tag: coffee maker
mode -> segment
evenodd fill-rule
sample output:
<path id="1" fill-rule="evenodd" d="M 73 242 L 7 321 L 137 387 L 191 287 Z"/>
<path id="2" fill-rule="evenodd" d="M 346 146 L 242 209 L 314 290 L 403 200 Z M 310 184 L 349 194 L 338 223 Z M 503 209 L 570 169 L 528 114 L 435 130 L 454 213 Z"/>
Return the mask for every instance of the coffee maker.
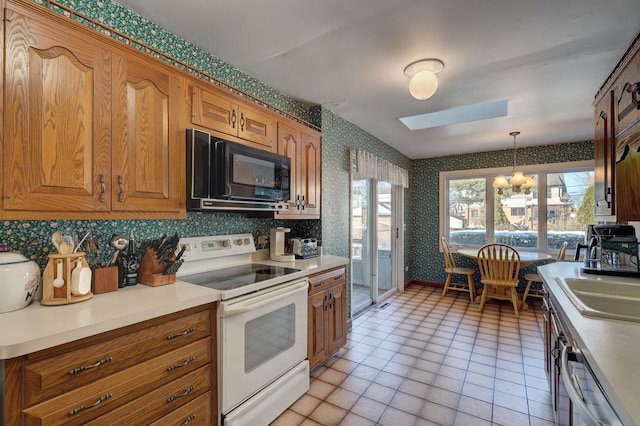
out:
<path id="1" fill-rule="evenodd" d="M 640 271 L 638 263 L 638 243 L 635 233 L 635 229 L 632 225 L 612 224 L 590 226 L 587 231 L 586 240 L 588 240 L 586 246 L 587 250 L 585 255 L 584 264 L 581 271 L 586 273 L 617 276 L 640 277 Z"/>

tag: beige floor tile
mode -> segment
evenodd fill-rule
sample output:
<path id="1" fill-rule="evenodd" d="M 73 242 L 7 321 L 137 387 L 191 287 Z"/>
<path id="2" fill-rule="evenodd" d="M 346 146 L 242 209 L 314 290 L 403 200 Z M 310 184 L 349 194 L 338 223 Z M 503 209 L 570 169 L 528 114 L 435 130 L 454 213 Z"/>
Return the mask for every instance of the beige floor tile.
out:
<path id="1" fill-rule="evenodd" d="M 381 403 L 388 405 L 393 398 L 396 392 L 396 389 L 390 388 L 376 383 L 372 383 L 363 394 L 366 397 Z"/>
<path id="2" fill-rule="evenodd" d="M 351 412 L 375 422 L 377 422 L 382 415 L 386 407 L 386 405 L 372 399 L 362 396 L 356 403 L 351 410 Z"/>
<path id="3" fill-rule="evenodd" d="M 376 424 L 375 422 L 365 418 L 357 415 L 353 413 L 348 413 L 343 419 L 340 426 L 375 426 Z"/>
<path id="4" fill-rule="evenodd" d="M 326 401 L 334 405 L 347 410 L 351 409 L 360 396 L 360 394 L 352 392 L 348 390 L 341 388 L 337 388 L 327 397 Z"/>
<path id="5" fill-rule="evenodd" d="M 341 408 L 323 401 L 312 413 L 309 418 L 325 426 L 335 426 L 339 425 L 341 421 L 347 414 L 347 410 Z"/>
<path id="6" fill-rule="evenodd" d="M 434 422 L 441 425 L 452 425 L 455 419 L 456 411 L 453 409 L 431 402 L 426 402 L 420 412 L 420 417 L 426 420 Z"/>
<path id="7" fill-rule="evenodd" d="M 413 415 L 417 415 L 420 411 L 424 404 L 424 400 L 415 396 L 405 393 L 401 392 L 397 392 L 394 396 L 392 400 L 389 405 L 397 409 Z"/>
<path id="8" fill-rule="evenodd" d="M 336 386 L 320 380 L 316 379 L 317 380 L 311 380 L 310 387 L 308 394 L 317 398 L 323 401 L 336 387 Z"/>
<path id="9" fill-rule="evenodd" d="M 319 399 L 312 396 L 308 394 L 305 394 L 294 403 L 290 408 L 290 409 L 303 416 L 308 416 L 322 401 Z"/>
<path id="10" fill-rule="evenodd" d="M 417 419 L 416 416 L 393 407 L 387 407 L 384 412 L 380 419 L 378 420 L 378 424 L 382 426 L 394 426 L 409 425 L 413 425 Z"/>
<path id="11" fill-rule="evenodd" d="M 476 417 L 464 412 L 458 411 L 455 418 L 453 426 L 491 426 L 491 421 L 483 419 Z"/>
<path id="12" fill-rule="evenodd" d="M 529 424 L 529 416 L 525 414 L 496 405 L 494 405 L 493 410 L 492 422 L 497 425 L 508 426 L 520 425 L 524 425 Z"/>
<path id="13" fill-rule="evenodd" d="M 287 410 L 269 425 L 274 426 L 293 426 L 300 425 L 305 419 L 305 417 L 291 410 Z"/>

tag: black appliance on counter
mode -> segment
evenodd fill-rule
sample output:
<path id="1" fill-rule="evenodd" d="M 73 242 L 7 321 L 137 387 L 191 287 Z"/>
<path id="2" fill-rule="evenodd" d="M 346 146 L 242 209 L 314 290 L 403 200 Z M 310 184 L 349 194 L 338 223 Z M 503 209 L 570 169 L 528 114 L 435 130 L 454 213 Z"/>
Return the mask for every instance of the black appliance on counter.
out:
<path id="1" fill-rule="evenodd" d="M 640 277 L 640 269 L 638 263 L 638 243 L 635 233 L 635 229 L 632 225 L 611 224 L 606 225 L 595 225 L 589 227 L 587 236 L 588 241 L 584 264 L 580 271 L 585 273 L 618 276 Z"/>

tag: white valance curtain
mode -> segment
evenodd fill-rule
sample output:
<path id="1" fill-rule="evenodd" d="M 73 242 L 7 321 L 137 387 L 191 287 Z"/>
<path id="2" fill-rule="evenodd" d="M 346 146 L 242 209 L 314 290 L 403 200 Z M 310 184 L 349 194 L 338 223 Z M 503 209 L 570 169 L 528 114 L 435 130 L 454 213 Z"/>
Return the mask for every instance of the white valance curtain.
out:
<path id="1" fill-rule="evenodd" d="M 388 161 L 362 149 L 352 149 L 352 158 L 354 161 L 354 176 L 357 178 L 372 178 L 381 181 L 389 182 L 393 185 L 398 185 L 408 189 L 408 171 Z"/>

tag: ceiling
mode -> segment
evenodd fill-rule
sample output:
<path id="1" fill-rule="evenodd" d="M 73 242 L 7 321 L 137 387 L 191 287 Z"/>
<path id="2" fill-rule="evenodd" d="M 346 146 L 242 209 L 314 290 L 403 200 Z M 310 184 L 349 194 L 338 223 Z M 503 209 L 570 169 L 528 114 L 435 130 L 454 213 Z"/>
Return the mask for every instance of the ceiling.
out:
<path id="1" fill-rule="evenodd" d="M 311 105 L 320 104 L 413 159 L 512 148 L 513 140 L 508 133 L 519 130 L 518 147 L 587 140 L 593 139 L 593 96 L 640 29 L 640 8 L 637 0 L 385 0 L 238 0 L 228 1 L 192 0 L 184 2 L 172 0 L 116 0 L 121 4 L 257 79 L 295 99 Z M 399 121 L 400 117 L 429 113 L 502 100 L 508 101 L 508 115 L 503 117 L 412 131 Z M 440 58 L 446 65 L 438 75 L 440 89 L 426 101 L 413 100 L 408 91 L 408 78 L 402 73 L 405 66 L 420 58 Z"/>

